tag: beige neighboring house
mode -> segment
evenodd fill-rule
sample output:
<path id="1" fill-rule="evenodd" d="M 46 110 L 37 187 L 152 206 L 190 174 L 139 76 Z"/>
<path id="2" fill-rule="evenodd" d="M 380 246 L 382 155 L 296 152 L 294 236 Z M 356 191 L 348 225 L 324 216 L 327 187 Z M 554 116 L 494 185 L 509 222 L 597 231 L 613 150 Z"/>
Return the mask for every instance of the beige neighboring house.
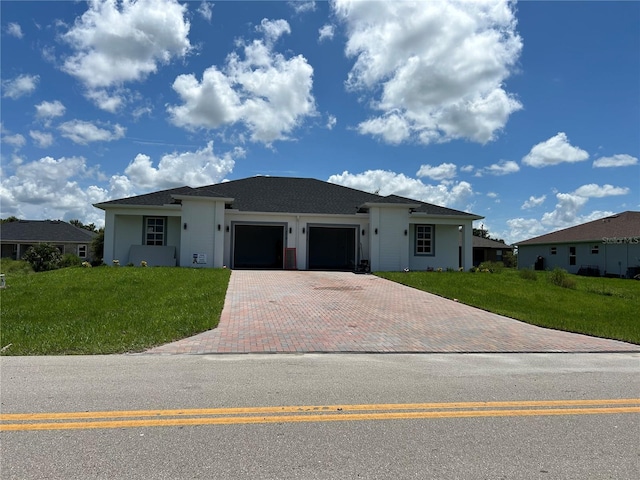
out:
<path id="1" fill-rule="evenodd" d="M 31 246 L 43 243 L 47 243 L 56 246 L 62 254 L 74 254 L 84 260 L 91 261 L 90 245 L 96 234 L 90 231 L 59 220 L 20 220 L 12 222 L 7 222 L 0 225 L 0 245 L 2 258 L 20 259 Z"/>
<path id="2" fill-rule="evenodd" d="M 533 238 L 515 244 L 518 248 L 518 268 L 533 268 L 540 270 L 559 268 L 566 269 L 569 273 L 593 276 L 604 276 L 633 278 L 640 273 L 640 212 L 628 211 Z"/>

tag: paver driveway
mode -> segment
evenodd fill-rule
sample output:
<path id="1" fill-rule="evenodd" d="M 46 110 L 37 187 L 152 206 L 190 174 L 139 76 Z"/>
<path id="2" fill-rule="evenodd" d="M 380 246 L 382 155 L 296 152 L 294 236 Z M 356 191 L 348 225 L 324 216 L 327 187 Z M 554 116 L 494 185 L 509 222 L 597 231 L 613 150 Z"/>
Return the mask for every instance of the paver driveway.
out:
<path id="1" fill-rule="evenodd" d="M 374 276 L 339 272 L 280 271 L 255 271 L 233 270 L 219 326 L 215 329 L 183 340 L 151 349 L 148 353 L 252 353 L 275 352 L 563 352 L 639 352 L 640 346 L 626 343 L 541 328 L 474 308 Z"/>

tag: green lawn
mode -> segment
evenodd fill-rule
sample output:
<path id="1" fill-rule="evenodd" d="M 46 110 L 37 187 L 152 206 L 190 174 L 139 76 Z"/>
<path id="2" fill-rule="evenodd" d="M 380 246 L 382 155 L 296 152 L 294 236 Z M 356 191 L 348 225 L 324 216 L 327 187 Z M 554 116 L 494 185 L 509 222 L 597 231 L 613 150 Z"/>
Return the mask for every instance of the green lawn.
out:
<path id="1" fill-rule="evenodd" d="M 523 279 L 518 271 L 505 268 L 501 273 L 471 272 L 381 272 L 376 275 L 391 280 L 489 311 L 541 326 L 640 344 L 640 282 L 626 279 L 598 278 L 569 275 L 570 279 L 575 280 L 576 289 L 562 288 L 549 282 L 550 272 L 535 272 L 534 279 Z"/>
<path id="2" fill-rule="evenodd" d="M 39 273 L 26 273 L 15 268 L 7 273 L 5 267 L 7 262 L 3 259 L 3 271 L 6 275 L 7 288 L 0 292 L 0 348 L 4 348 L 3 355 L 107 354 L 113 353 L 138 352 L 150 347 L 190 336 L 217 326 L 223 306 L 230 274 L 228 269 L 200 269 L 149 267 L 119 267 L 69 268 Z"/>

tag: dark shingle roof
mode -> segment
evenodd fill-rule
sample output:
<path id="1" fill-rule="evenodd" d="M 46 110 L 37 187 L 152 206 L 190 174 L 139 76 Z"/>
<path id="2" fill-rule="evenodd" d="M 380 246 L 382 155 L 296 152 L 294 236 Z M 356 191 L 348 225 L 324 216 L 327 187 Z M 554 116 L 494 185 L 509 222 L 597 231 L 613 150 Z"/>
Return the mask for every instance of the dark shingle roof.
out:
<path id="1" fill-rule="evenodd" d="M 622 213 L 561 230 L 516 243 L 517 246 L 526 245 L 577 242 L 602 241 L 603 238 L 628 237 L 633 237 L 640 236 L 640 212 L 627 211 Z"/>
<path id="2" fill-rule="evenodd" d="M 243 179 L 225 182 L 196 188 L 184 187 L 96 204 L 97 207 L 116 205 L 163 205 L 172 203 L 172 195 L 199 196 L 226 198 L 234 198 L 230 208 L 242 211 L 256 212 L 326 214 L 355 214 L 364 203 L 398 203 L 419 204 L 414 210 L 436 215 L 476 216 L 471 214 L 393 195 L 385 197 L 355 189 L 310 178 L 256 176 Z"/>
<path id="3" fill-rule="evenodd" d="M 472 239 L 472 243 L 473 247 L 480 248 L 503 249 L 512 249 L 513 247 L 502 242 L 491 239 L 481 237 L 474 235 Z"/>
<path id="4" fill-rule="evenodd" d="M 61 242 L 88 243 L 92 241 L 96 234 L 86 229 L 80 228 L 63 221 L 53 220 L 21 220 L 13 222 L 7 222 L 0 225 L 0 239 L 4 242 Z"/>

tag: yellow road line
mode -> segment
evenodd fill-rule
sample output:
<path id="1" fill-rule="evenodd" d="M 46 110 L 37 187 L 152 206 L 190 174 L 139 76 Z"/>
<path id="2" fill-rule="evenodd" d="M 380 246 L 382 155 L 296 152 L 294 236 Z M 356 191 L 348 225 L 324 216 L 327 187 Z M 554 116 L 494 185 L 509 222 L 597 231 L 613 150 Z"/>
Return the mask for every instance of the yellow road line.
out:
<path id="1" fill-rule="evenodd" d="M 352 414 L 315 414 L 235 417 L 170 418 L 160 419 L 108 421 L 90 422 L 9 424 L 0 425 L 0 431 L 66 430 L 73 429 L 122 428 L 168 426 L 188 426 L 250 424 L 349 421 L 445 418 L 500 417 L 533 416 L 584 415 L 609 414 L 640 413 L 640 407 L 612 407 L 611 408 L 549 409 L 517 410 L 491 410 L 396 412 Z"/>
<path id="2" fill-rule="evenodd" d="M 139 410 L 82 412 L 42 413 L 8 414 L 0 414 L 0 421 L 55 420 L 101 418 L 160 417 L 215 415 L 235 415 L 301 413 L 348 411 L 385 411 L 408 410 L 443 409 L 488 408 L 533 407 L 602 406 L 615 405 L 640 405 L 640 399 L 607 399 L 603 400 L 568 400 L 534 401 L 469 402 L 429 403 L 403 404 L 360 404 L 301 406 L 245 407 L 235 408 Z"/>

